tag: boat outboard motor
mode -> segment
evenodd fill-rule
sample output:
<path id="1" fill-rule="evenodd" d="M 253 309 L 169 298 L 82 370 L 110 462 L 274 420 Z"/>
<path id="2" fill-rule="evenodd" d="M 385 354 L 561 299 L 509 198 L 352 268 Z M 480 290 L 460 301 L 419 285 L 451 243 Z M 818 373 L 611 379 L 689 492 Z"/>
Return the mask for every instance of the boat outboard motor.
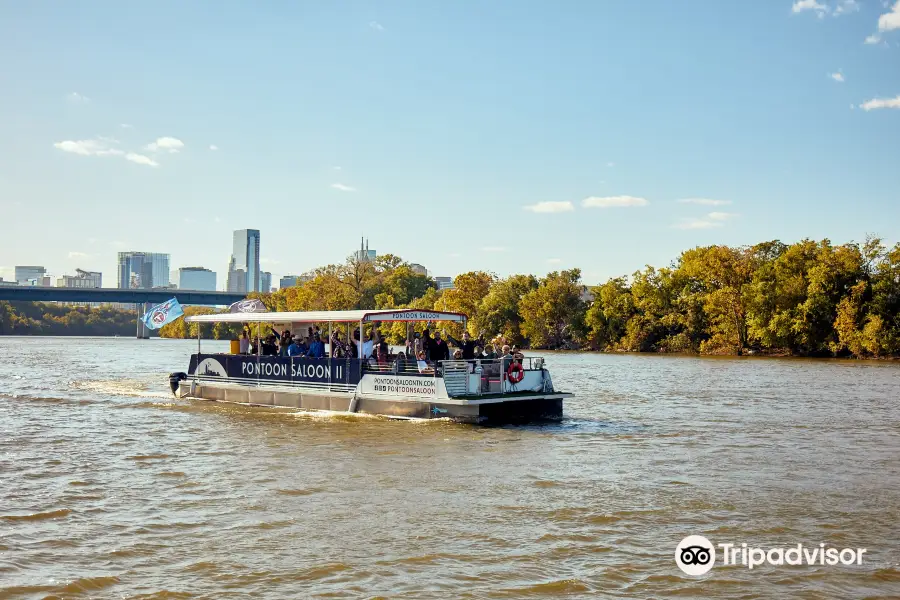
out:
<path id="1" fill-rule="evenodd" d="M 177 396 L 177 394 L 180 382 L 187 379 L 187 375 L 181 371 L 176 373 L 172 373 L 169 375 L 170 387 L 173 394 Z"/>

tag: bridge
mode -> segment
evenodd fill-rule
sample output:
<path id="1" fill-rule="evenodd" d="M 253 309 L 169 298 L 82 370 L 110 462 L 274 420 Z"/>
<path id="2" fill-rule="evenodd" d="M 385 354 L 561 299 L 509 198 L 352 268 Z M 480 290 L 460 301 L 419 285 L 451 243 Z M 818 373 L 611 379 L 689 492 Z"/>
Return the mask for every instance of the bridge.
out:
<path id="1" fill-rule="evenodd" d="M 202 291 L 198 290 L 156 289 L 75 288 L 61 288 L 30 286 L 0 286 L 0 301 L 62 302 L 113 303 L 135 304 L 137 308 L 137 338 L 146 338 L 150 335 L 140 318 L 149 309 L 150 305 L 160 303 L 175 297 L 182 305 L 197 305 L 226 306 L 245 298 L 244 293 Z"/>

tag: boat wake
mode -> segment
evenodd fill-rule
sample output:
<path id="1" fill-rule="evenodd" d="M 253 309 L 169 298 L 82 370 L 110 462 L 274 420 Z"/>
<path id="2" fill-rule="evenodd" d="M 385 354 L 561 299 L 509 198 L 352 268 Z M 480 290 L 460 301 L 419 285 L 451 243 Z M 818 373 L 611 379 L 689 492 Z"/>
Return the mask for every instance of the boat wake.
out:
<path id="1" fill-rule="evenodd" d="M 150 398 L 171 399 L 171 394 L 162 389 L 152 389 L 145 383 L 137 380 L 133 380 L 119 379 L 121 380 L 72 381 L 71 387 L 80 391 L 96 393 L 105 395 Z"/>

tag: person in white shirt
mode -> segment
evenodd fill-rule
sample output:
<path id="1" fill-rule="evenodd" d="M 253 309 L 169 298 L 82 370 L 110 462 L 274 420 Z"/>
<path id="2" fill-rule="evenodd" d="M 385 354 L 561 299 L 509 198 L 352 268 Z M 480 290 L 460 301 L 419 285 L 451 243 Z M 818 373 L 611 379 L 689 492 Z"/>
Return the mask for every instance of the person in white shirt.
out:
<path id="1" fill-rule="evenodd" d="M 239 340 L 239 353 L 243 355 L 249 354 L 250 348 L 250 341 L 246 330 L 244 330 Z"/>

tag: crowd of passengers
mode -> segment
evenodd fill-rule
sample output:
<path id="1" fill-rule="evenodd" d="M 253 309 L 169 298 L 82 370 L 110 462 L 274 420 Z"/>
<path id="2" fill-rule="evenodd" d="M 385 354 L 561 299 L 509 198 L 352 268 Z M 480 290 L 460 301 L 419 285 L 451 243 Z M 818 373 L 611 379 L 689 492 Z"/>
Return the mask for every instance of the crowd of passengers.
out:
<path id="1" fill-rule="evenodd" d="M 395 362 L 417 362 L 421 371 L 422 363 L 433 364 L 447 360 L 490 360 L 494 359 L 521 360 L 523 355 L 514 345 L 510 346 L 502 335 L 496 336 L 492 341 L 485 343 L 484 334 L 475 339 L 465 330 L 460 341 L 448 334 L 445 341 L 440 331 L 431 332 L 426 328 L 421 334 L 417 332 L 406 341 L 404 349 L 392 355 L 389 345 L 376 328 L 362 341 L 362 357 L 371 362 L 384 365 Z M 239 353 L 254 355 L 323 358 L 328 356 L 322 334 L 318 326 L 311 327 L 304 333 L 293 334 L 288 329 L 279 333 L 272 328 L 269 335 L 263 338 L 257 336 L 251 337 L 249 328 L 245 327 L 239 342 Z M 333 332 L 329 345 L 332 358 L 355 358 L 359 356 L 360 331 L 356 329 L 350 342 L 342 341 L 338 331 Z M 448 342 L 456 349 L 451 353 Z"/>

